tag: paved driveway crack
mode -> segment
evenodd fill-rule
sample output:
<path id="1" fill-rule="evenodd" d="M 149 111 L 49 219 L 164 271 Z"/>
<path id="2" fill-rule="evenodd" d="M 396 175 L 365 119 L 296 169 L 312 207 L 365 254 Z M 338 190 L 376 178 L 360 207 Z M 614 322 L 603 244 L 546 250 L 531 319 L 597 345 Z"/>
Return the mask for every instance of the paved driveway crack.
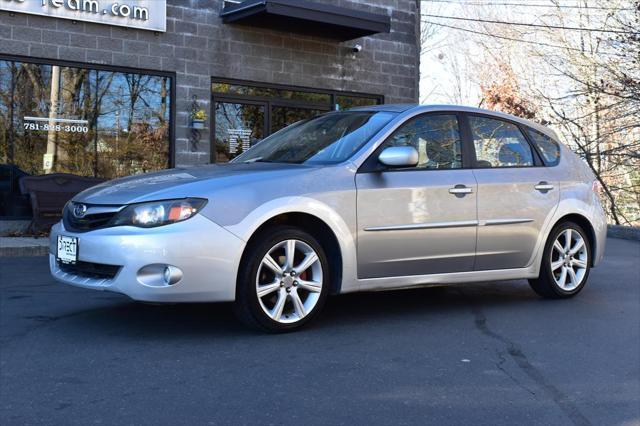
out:
<path id="1" fill-rule="evenodd" d="M 543 390 L 571 421 L 574 425 L 581 426 L 586 426 L 592 424 L 579 410 L 570 398 L 554 385 L 534 366 L 529 361 L 526 355 L 522 350 L 515 342 L 491 329 L 488 325 L 486 317 L 481 307 L 464 294 L 470 304 L 471 310 L 474 316 L 474 325 L 484 335 L 502 343 L 505 347 L 505 351 L 497 351 L 500 360 L 497 364 L 497 368 L 504 373 L 519 386 L 528 392 L 535 395 L 535 393 L 523 385 L 504 368 L 505 359 L 504 354 L 507 353 L 524 373 Z"/>
<path id="2" fill-rule="evenodd" d="M 518 386 L 532 395 L 535 395 L 536 393 L 522 383 L 512 374 L 504 367 L 504 365 L 507 359 L 505 358 L 506 351 L 497 350 L 496 353 L 500 361 L 496 363 L 496 367 L 514 382 Z"/>

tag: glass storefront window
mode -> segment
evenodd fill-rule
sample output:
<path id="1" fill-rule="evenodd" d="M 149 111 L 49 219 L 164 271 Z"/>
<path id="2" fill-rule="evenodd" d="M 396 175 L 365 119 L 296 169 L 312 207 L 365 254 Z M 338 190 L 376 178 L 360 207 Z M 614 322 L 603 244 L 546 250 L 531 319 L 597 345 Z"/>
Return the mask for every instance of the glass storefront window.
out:
<path id="1" fill-rule="evenodd" d="M 379 104 L 377 98 L 368 97 L 364 97 L 341 95 L 336 95 L 336 103 L 339 107 L 340 110 L 357 107 L 368 106 Z"/>
<path id="2" fill-rule="evenodd" d="M 58 172 L 109 179 L 162 169 L 169 167 L 171 84 L 171 77 L 119 72 L 85 68 L 14 61 L 0 61 L 0 168 L 13 171 L 2 175 L 0 199 L 7 200 L 17 191 L 16 175 L 40 175 Z M 7 201 L 0 208 L 0 217 L 15 215 L 16 208 Z"/>
<path id="3" fill-rule="evenodd" d="M 268 87 L 243 85 L 223 83 L 218 83 L 214 82 L 212 85 L 212 91 L 215 93 L 237 95 L 241 95 L 274 99 L 279 99 L 303 101 L 308 103 L 331 104 L 331 95 L 326 93 L 322 93 L 310 91 L 283 89 Z"/>
<path id="4" fill-rule="evenodd" d="M 226 162 L 232 159 L 264 137 L 276 132 L 285 127 L 302 120 L 308 119 L 333 110 L 341 110 L 353 107 L 381 104 L 383 100 L 381 96 L 371 95 L 358 95 L 332 91 L 323 91 L 311 89 L 279 87 L 273 85 L 245 84 L 213 80 L 212 85 L 214 133 L 213 137 L 215 148 L 211 161 Z"/>
<path id="5" fill-rule="evenodd" d="M 96 150 L 98 154 L 97 176 L 119 177 L 167 168 L 169 163 L 169 108 L 170 80 L 166 77 L 126 73 L 112 73 L 98 70 L 95 75 L 94 84 L 98 93 L 102 93 L 101 108 L 97 118 L 96 128 L 101 136 L 97 142 Z"/>
<path id="6" fill-rule="evenodd" d="M 283 128 L 299 121 L 311 118 L 322 113 L 326 112 L 326 110 L 290 107 L 286 106 L 273 106 L 271 112 L 271 133 L 274 133 Z"/>
<path id="7" fill-rule="evenodd" d="M 92 106 L 88 74 L 87 69 L 13 62 L 12 67 L 12 78 L 14 82 L 12 93 L 14 107 L 12 131 L 10 141 L 13 158 L 2 162 L 13 164 L 28 174 L 33 175 L 62 172 L 86 176 L 94 176 L 95 153 L 91 148 L 91 136 L 89 123 Z"/>

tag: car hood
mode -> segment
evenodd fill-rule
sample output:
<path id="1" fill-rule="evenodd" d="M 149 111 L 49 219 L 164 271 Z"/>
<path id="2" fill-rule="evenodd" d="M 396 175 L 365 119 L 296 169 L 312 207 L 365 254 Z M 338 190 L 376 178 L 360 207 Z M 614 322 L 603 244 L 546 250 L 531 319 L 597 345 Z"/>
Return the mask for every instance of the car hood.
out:
<path id="1" fill-rule="evenodd" d="M 240 164 L 228 164 L 169 169 L 164 171 L 129 177 L 109 181 L 88 189 L 76 195 L 72 201 L 90 204 L 117 205 L 174 198 L 197 197 L 204 197 L 221 187 L 228 188 L 235 185 L 244 185 L 267 179 L 288 177 L 307 172 L 317 167 L 293 164 L 273 163 L 262 163 Z"/>

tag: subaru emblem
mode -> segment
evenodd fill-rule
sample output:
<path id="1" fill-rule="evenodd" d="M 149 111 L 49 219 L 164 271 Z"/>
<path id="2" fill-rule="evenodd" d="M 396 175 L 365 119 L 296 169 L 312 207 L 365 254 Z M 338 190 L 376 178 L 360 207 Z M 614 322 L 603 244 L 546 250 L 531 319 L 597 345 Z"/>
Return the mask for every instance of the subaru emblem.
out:
<path id="1" fill-rule="evenodd" d="M 85 216 L 87 210 L 87 206 L 84 204 L 74 204 L 73 212 L 73 216 L 77 218 L 81 218 Z"/>

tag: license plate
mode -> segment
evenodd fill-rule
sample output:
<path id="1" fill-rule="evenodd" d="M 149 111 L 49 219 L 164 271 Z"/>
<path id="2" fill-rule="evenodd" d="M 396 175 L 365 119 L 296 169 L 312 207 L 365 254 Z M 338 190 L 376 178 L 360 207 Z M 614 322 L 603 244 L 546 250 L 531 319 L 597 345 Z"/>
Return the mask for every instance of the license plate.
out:
<path id="1" fill-rule="evenodd" d="M 78 258 L 78 237 L 72 237 L 59 235 L 57 242 L 57 256 L 58 260 L 64 263 L 69 263 L 73 264 L 77 262 Z"/>

